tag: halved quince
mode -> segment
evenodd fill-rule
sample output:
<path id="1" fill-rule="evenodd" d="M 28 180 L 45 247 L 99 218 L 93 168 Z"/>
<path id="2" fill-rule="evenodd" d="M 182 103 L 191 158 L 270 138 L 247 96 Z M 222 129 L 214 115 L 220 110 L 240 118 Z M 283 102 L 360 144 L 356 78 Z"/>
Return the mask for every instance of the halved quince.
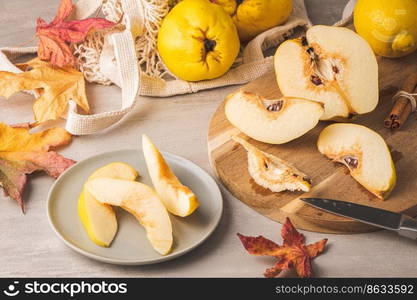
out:
<path id="1" fill-rule="evenodd" d="M 355 124 L 340 123 L 330 125 L 323 130 L 319 137 L 317 145 L 320 152 L 333 160 L 344 164 L 349 168 L 351 176 L 369 191 L 381 199 L 386 199 L 394 187 L 396 182 L 396 176 L 395 167 L 389 150 L 384 140 L 379 134 L 364 126 Z"/>
<path id="2" fill-rule="evenodd" d="M 316 126 L 324 111 L 322 105 L 317 102 L 294 98 L 284 98 L 277 100 L 268 100 L 258 95 L 242 91 L 238 91 L 227 98 L 225 106 L 225 113 L 228 120 L 241 131 L 253 139 L 263 142 L 273 144 L 280 144 L 288 142 L 301 136 Z"/>
<path id="3" fill-rule="evenodd" d="M 311 185 L 311 181 L 306 174 L 302 173 L 289 163 L 271 154 L 262 151 L 257 148 L 238 136 L 234 136 L 233 139 L 244 147 L 248 154 L 248 170 L 251 176 L 257 184 L 274 192 L 280 192 L 286 190 L 295 191 L 300 190 L 306 192 L 310 190 Z"/>
<path id="4" fill-rule="evenodd" d="M 90 239 L 96 244 L 103 247 L 108 247 L 113 240 L 118 228 L 115 212 L 110 205 L 101 203 L 96 200 L 94 196 L 83 187 L 83 189 L 79 197 L 78 204 L 78 212 L 82 223 Z M 128 164 L 120 162 L 113 162 L 98 169 L 87 179 L 90 180 L 97 178 L 110 178 L 130 180 L 134 180 L 138 175 L 137 171 Z"/>
<path id="5" fill-rule="evenodd" d="M 99 201 L 104 204 L 119 206 L 135 216 L 139 223 L 143 225 L 147 233 L 147 237 L 154 249 L 162 255 L 168 254 L 171 249 L 173 241 L 171 221 L 167 211 L 160 198 L 152 188 L 142 183 L 133 181 L 105 178 L 98 178 L 88 181 L 85 185 L 86 189 Z"/>
<path id="6" fill-rule="evenodd" d="M 182 184 L 170 168 L 160 152 L 147 135 L 143 135 L 142 138 L 143 151 L 148 170 L 155 189 L 161 198 L 165 206 L 169 212 L 175 215 L 183 217 L 190 215 L 196 210 L 199 205 L 196 195 L 187 187 Z"/>
<path id="7" fill-rule="evenodd" d="M 347 119 L 356 114 L 362 114 L 372 111 L 378 103 L 378 65 L 372 49 L 364 39 L 350 29 L 340 27 L 317 25 L 307 30 L 305 37 L 286 41 L 280 45 L 276 52 L 274 59 L 277 82 L 280 89 L 285 97 L 298 97 L 323 103 L 325 111 L 320 120 L 341 119 Z"/>

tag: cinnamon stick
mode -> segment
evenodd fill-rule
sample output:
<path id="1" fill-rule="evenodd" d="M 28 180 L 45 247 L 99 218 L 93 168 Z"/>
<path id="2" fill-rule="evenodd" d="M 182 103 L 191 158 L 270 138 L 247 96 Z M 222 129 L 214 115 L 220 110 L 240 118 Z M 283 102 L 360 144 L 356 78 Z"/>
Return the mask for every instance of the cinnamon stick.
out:
<path id="1" fill-rule="evenodd" d="M 412 111 L 412 106 L 409 99 L 404 97 L 397 98 L 391 111 L 385 119 L 384 124 L 386 128 L 397 129 L 401 127 L 407 120 Z M 404 82 L 400 90 L 407 92 L 412 94 L 417 92 L 417 72 L 410 74 Z"/>

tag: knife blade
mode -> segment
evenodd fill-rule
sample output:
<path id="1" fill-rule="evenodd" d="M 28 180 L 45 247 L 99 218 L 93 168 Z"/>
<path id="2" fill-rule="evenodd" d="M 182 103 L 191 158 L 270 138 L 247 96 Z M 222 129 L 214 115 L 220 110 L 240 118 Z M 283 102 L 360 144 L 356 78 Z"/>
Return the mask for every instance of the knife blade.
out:
<path id="1" fill-rule="evenodd" d="M 410 217 L 405 215 L 381 209 L 349 202 L 331 199 L 319 198 L 301 198 L 299 199 L 310 205 L 317 208 L 334 214 L 352 219 L 381 228 L 394 231 L 408 238 L 417 239 L 417 221 Z"/>

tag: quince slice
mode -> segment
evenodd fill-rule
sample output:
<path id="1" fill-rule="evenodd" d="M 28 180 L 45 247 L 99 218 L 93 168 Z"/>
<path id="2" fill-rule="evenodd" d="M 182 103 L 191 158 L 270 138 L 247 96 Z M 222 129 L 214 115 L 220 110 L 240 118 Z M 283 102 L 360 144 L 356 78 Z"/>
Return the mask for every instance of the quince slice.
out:
<path id="1" fill-rule="evenodd" d="M 78 204 L 78 212 L 82 223 L 90 239 L 99 246 L 108 247 L 113 240 L 118 228 L 116 216 L 114 210 L 110 205 L 101 203 L 96 200 L 94 196 L 83 187 L 83 189 L 79 197 Z M 98 169 L 87 179 L 90 180 L 97 178 L 110 178 L 130 180 L 133 181 L 138 175 L 137 171 L 128 164 L 120 162 L 113 162 Z"/>
<path id="2" fill-rule="evenodd" d="M 321 104 L 316 102 L 303 99 L 291 98 L 283 98 L 275 100 L 268 100 L 256 94 L 244 91 L 238 91 L 228 96 L 225 105 L 225 114 L 230 123 L 254 140 L 272 144 L 283 144 L 295 139 L 303 135 L 316 126 L 324 110 Z"/>
<path id="3" fill-rule="evenodd" d="M 199 205 L 196 195 L 187 187 L 182 184 L 168 165 L 160 152 L 147 135 L 143 135 L 142 138 L 143 151 L 148 170 L 155 189 L 161 198 L 168 211 L 173 214 L 181 217 L 185 217 L 193 213 Z"/>
<path id="4" fill-rule="evenodd" d="M 386 199 L 393 189 L 396 183 L 396 173 L 394 164 L 389 149 L 383 138 L 376 132 L 364 126 L 355 124 L 344 123 L 328 125 L 320 134 L 317 144 L 319 151 L 334 161 L 342 163 L 348 167 L 351 176 L 369 191 L 381 199 Z"/>
<path id="5" fill-rule="evenodd" d="M 146 231 L 147 237 L 154 249 L 162 255 L 167 255 L 170 251 L 173 243 L 172 226 L 170 218 L 168 213 L 160 198 L 152 188 L 142 183 L 127 180 L 104 178 L 96 178 L 87 182 L 85 186 L 88 191 L 101 203 L 120 207 L 124 209 L 135 216 L 139 223 L 143 225 Z"/>

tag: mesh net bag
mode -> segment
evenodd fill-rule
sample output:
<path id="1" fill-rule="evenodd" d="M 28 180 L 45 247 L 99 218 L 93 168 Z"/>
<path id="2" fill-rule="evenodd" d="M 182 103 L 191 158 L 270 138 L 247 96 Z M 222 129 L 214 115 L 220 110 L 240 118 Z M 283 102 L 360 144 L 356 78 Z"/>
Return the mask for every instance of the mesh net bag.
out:
<path id="1" fill-rule="evenodd" d="M 135 40 L 135 47 L 139 66 L 142 72 L 150 77 L 162 78 L 167 75 L 167 71 L 159 57 L 156 47 L 156 41 L 159 28 L 162 20 L 169 11 L 176 3 L 176 1 L 160 0 L 140 0 L 143 8 L 144 20 L 143 25 L 145 29 L 142 35 L 138 36 Z M 74 46 L 74 54 L 77 59 L 77 66 L 84 75 L 87 81 L 108 85 L 112 83 L 100 70 L 99 61 L 104 42 L 104 36 L 110 32 L 107 31 L 92 32 L 84 42 Z M 122 23 L 117 29 L 123 29 L 124 20 L 123 19 L 124 12 L 120 0 L 104 0 L 98 13 L 103 15 L 107 19 L 113 22 Z"/>
<path id="2" fill-rule="evenodd" d="M 156 43 L 158 33 L 160 25 L 163 19 L 174 6 L 181 1 L 177 0 L 134 0 L 141 3 L 142 12 L 143 32 L 135 38 L 135 48 L 139 66 L 142 77 L 147 79 L 152 78 L 157 79 L 154 83 L 158 84 L 158 78 L 165 81 L 175 80 L 181 81 L 171 74 L 164 65 L 158 54 Z M 74 46 L 74 54 L 77 60 L 77 67 L 84 75 L 87 81 L 107 85 L 111 84 L 112 80 L 105 76 L 100 69 L 100 56 L 103 48 L 105 35 L 109 33 L 108 31 L 101 31 L 91 33 L 84 42 Z M 122 30 L 125 22 L 122 0 L 103 0 L 97 12 L 96 13 L 101 15 L 110 21 L 120 23 L 120 25 L 113 30 Z M 306 24 L 306 22 L 297 21 L 284 32 L 280 31 L 265 38 L 260 42 L 254 45 L 262 51 L 278 44 L 289 35 L 296 26 Z M 231 68 L 235 68 L 245 63 L 245 55 L 246 61 L 250 60 L 248 53 L 242 50 Z M 305 17 L 306 21 L 305 9 L 302 1 L 295 1 L 295 14 Z M 179 88 L 177 92 L 171 89 L 170 93 L 175 94 L 183 93 L 184 89 Z M 224 82 L 223 86 L 230 84 L 230 82 Z M 189 92 L 195 92 L 192 87 Z M 248 45 L 249 49 L 254 46 Z M 217 86 L 222 86 L 219 82 Z M 212 87 L 209 83 L 208 88 Z"/>
<path id="3" fill-rule="evenodd" d="M 69 102 L 66 127 L 69 132 L 75 135 L 83 135 L 96 133 L 116 123 L 132 110 L 138 100 L 138 95 L 145 96 L 164 97 L 195 92 L 213 88 L 246 83 L 259 77 L 268 72 L 273 71 L 273 57 L 266 55 L 264 51 L 271 47 L 275 47 L 286 38 L 298 27 L 305 28 L 310 24 L 307 15 L 303 0 L 293 0 L 293 12 L 285 24 L 272 28 L 260 34 L 242 47 L 239 55 L 231 69 L 222 76 L 214 79 L 195 82 L 188 82 L 177 78 L 171 74 L 164 65 L 158 54 L 156 44 L 158 32 L 163 19 L 178 1 L 174 0 L 78 0 L 75 4 L 73 19 L 82 19 L 96 15 L 102 16 L 109 20 L 118 23 L 113 29 L 91 32 L 83 43 L 72 45 L 77 67 L 84 75 L 87 81 L 107 85 L 114 83 L 121 88 L 121 104 L 119 109 L 88 115 L 79 114 L 74 100 Z M 17 73 L 22 71 L 14 66 L 12 60 L 25 54 L 36 52 L 36 47 L 28 47 L 12 48 L 0 48 L 0 70 Z"/>

